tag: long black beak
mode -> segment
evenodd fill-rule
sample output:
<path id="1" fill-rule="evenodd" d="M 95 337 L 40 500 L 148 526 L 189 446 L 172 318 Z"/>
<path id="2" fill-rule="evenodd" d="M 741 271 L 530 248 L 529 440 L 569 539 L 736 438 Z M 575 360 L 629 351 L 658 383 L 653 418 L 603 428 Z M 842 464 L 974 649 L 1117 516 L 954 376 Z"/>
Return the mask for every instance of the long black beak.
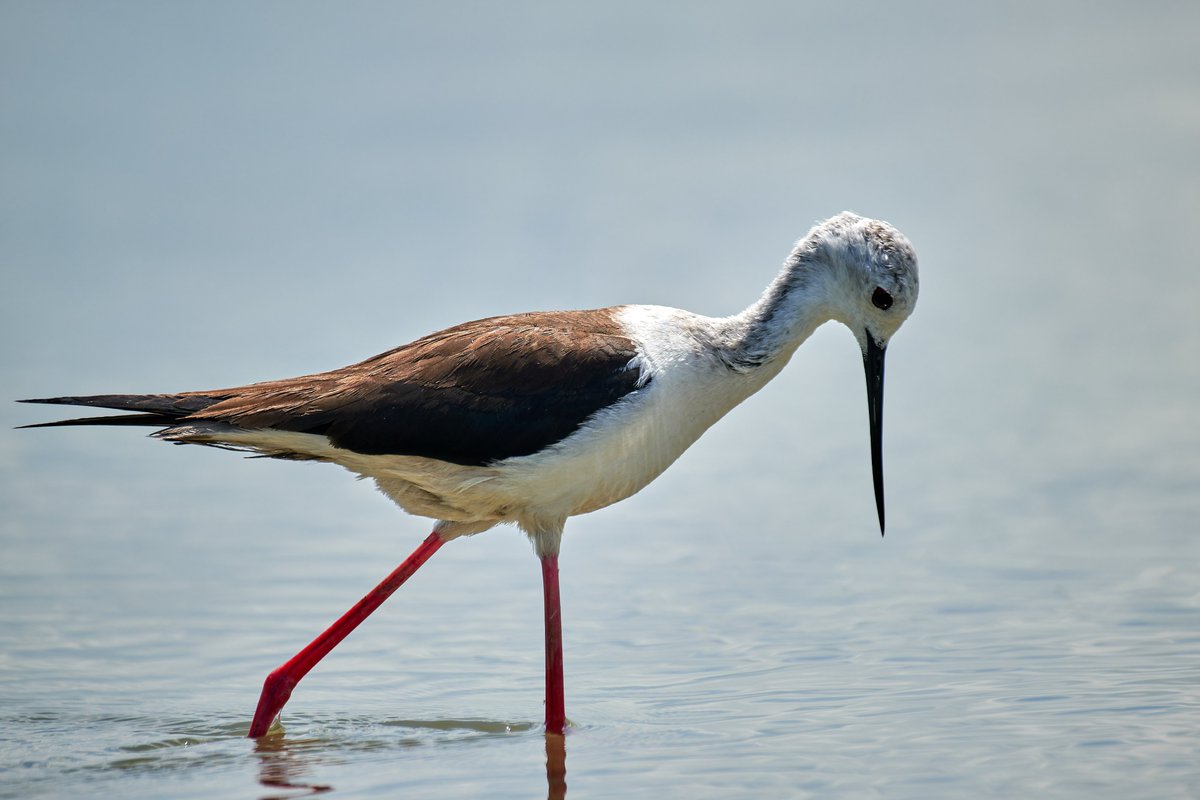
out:
<path id="1" fill-rule="evenodd" d="M 873 483 L 881 534 L 883 536 L 885 525 L 882 455 L 882 426 L 884 369 L 886 346 L 880 346 L 868 330 L 867 335 L 867 348 L 864 354 L 864 364 L 868 402 Z"/>

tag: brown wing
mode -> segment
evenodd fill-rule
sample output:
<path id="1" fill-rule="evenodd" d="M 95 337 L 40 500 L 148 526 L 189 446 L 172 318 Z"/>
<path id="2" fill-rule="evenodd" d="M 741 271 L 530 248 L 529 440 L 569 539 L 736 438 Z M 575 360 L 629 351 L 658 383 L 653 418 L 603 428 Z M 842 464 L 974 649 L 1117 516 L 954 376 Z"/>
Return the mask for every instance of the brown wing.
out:
<path id="1" fill-rule="evenodd" d="M 419 455 L 461 464 L 479 465 L 504 458 L 535 453 L 573 433 L 591 415 L 619 401 L 645 383 L 634 363 L 636 348 L 613 319 L 613 308 L 593 311 L 535 313 L 484 319 L 449 328 L 351 366 L 329 372 L 226 389 L 168 395 L 118 395 L 50 399 L 42 401 L 143 411 L 141 415 L 69 420 L 58 424 L 183 424 L 210 419 L 247 429 L 266 428 L 326 435 L 335 446 L 367 454 Z"/>

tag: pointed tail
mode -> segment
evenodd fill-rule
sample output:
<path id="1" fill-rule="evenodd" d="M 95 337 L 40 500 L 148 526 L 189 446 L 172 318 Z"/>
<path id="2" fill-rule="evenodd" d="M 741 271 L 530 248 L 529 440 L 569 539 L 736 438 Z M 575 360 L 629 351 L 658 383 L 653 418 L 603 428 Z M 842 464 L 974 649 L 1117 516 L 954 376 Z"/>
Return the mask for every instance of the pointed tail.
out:
<path id="1" fill-rule="evenodd" d="M 151 394 L 147 395 L 102 395 L 25 399 L 17 402 L 91 407 L 140 413 L 85 417 L 19 426 L 25 428 L 92 425 L 139 426 L 168 426 L 189 415 L 218 402 L 221 398 L 202 395 L 184 394 Z"/>

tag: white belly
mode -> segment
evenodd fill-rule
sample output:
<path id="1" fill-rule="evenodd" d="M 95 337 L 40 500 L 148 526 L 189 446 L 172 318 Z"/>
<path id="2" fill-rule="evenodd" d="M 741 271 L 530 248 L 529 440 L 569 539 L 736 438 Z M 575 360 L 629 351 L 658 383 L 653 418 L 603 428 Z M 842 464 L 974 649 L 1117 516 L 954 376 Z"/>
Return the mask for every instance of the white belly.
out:
<path id="1" fill-rule="evenodd" d="M 564 440 L 537 454 L 506 459 L 486 467 L 459 466 L 415 457 L 341 455 L 336 461 L 359 473 L 374 478 L 382 491 L 411 513 L 459 523 L 480 530 L 500 522 L 515 522 L 530 533 L 560 528 L 567 517 L 590 512 L 619 501 L 641 490 L 676 460 L 727 408 L 718 412 L 700 396 L 687 403 L 661 379 L 611 409 L 596 414 L 589 423 Z"/>

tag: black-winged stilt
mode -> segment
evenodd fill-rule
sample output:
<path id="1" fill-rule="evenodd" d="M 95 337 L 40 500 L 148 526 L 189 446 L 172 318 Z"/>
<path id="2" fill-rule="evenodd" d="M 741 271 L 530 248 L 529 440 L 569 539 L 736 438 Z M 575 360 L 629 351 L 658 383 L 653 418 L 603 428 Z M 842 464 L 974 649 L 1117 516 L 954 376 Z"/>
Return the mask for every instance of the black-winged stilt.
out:
<path id="1" fill-rule="evenodd" d="M 918 300 L 917 262 L 911 244 L 891 225 L 846 212 L 816 225 L 796 246 L 760 299 L 736 316 L 712 318 L 662 306 L 630 305 L 586 311 L 530 313 L 484 319 L 449 328 L 351 366 L 329 372 L 226 389 L 170 394 L 61 397 L 22 401 L 99 407 L 140 413 L 66 420 L 25 427 L 99 424 L 161 427 L 151 435 L 169 441 L 245 450 L 269 457 L 329 461 L 371 479 L 406 512 L 437 519 L 433 532 L 393 573 L 305 648 L 267 677 L 248 735 L 264 736 L 301 678 L 446 542 L 511 521 L 529 536 L 542 565 L 546 643 L 546 730 L 562 734 L 565 724 L 558 562 L 561 538 L 567 517 L 600 509 L 634 494 L 658 476 L 715 422 L 773 378 L 816 327 L 832 319 L 847 324 L 861 346 L 866 374 L 875 497 L 881 532 L 884 526 L 881 429 L 885 347 Z"/>

